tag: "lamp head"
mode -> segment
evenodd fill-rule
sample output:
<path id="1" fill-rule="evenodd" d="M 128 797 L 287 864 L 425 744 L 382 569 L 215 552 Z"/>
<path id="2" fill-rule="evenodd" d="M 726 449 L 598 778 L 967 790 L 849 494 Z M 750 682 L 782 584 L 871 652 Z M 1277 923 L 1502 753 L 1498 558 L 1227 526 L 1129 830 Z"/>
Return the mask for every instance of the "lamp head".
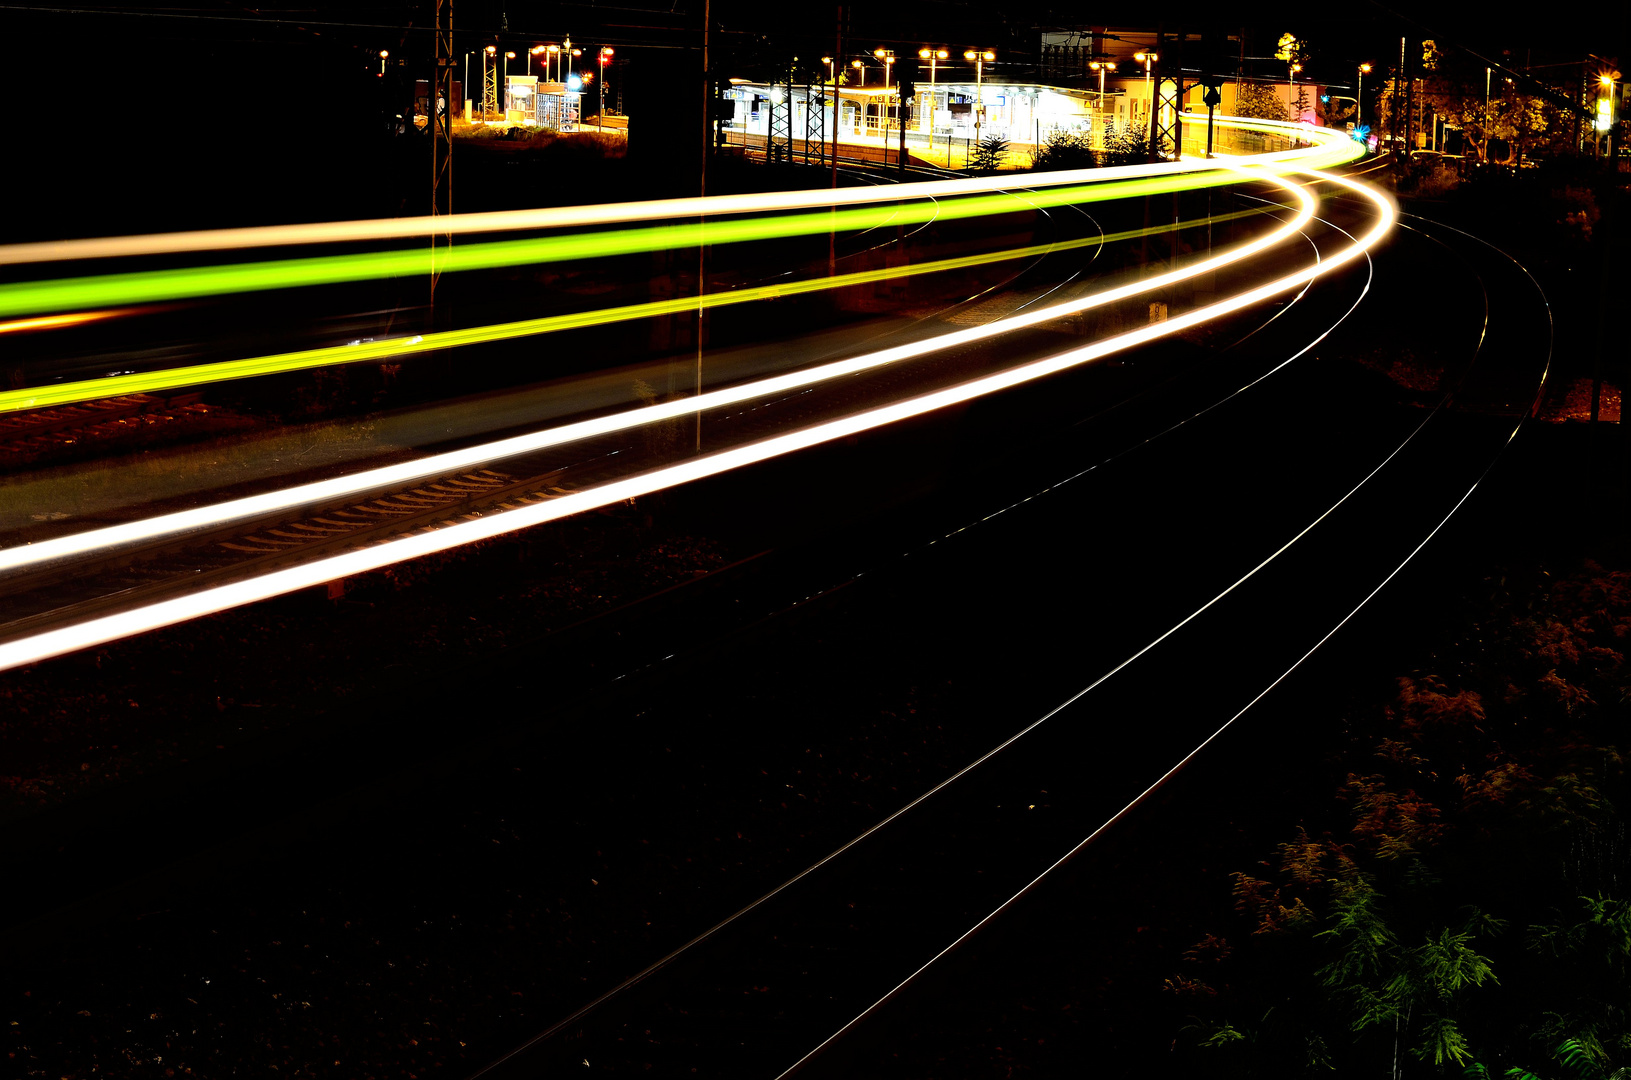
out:
<path id="1" fill-rule="evenodd" d="M 977 55 L 974 51 L 970 50 L 964 52 L 964 60 L 973 60 L 977 59 Z"/>
<path id="2" fill-rule="evenodd" d="M 490 56 L 496 54 L 496 46 L 490 45 L 486 47 L 485 52 Z"/>
<path id="3" fill-rule="evenodd" d="M 506 51 L 505 55 L 507 59 L 513 59 L 516 57 L 516 53 L 512 51 Z"/>
<path id="4" fill-rule="evenodd" d="M 378 55 L 382 59 L 388 58 L 389 54 L 389 50 L 380 50 Z"/>
<path id="5" fill-rule="evenodd" d="M 1363 63 L 1359 65 L 1359 71 L 1362 73 L 1369 73 L 1372 69 L 1372 65 L 1368 63 Z"/>

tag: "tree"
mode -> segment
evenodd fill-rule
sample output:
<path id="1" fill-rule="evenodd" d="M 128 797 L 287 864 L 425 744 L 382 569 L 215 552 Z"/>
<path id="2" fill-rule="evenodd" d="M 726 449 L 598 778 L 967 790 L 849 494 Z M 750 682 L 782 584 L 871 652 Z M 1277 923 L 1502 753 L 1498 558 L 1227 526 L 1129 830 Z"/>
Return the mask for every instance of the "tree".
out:
<path id="1" fill-rule="evenodd" d="M 1242 82 L 1238 84 L 1235 105 L 1235 115 L 1242 117 L 1284 121 L 1288 118 L 1285 106 L 1271 85 L 1259 83 Z"/>
<path id="2" fill-rule="evenodd" d="M 1033 155 L 1033 168 L 1039 170 L 1077 169 L 1091 167 L 1097 164 L 1090 142 L 1085 134 L 1073 131 L 1057 131 L 1050 134 L 1043 144 Z"/>
<path id="3" fill-rule="evenodd" d="M 991 134 L 983 137 L 975 146 L 969 158 L 969 167 L 977 171 L 992 171 L 1000 167 L 1003 155 L 1007 152 L 1009 145 L 1007 140 L 996 134 Z"/>

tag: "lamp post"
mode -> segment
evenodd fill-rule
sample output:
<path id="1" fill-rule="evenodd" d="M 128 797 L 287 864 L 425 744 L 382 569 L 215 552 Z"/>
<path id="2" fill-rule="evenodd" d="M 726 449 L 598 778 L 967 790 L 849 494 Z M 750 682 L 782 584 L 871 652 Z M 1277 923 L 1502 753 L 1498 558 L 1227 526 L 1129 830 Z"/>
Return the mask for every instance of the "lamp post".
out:
<path id="1" fill-rule="evenodd" d="M 835 62 L 833 57 L 829 56 L 823 56 L 820 61 L 829 67 L 829 82 L 832 82 L 836 90 Z"/>
<path id="2" fill-rule="evenodd" d="M 973 60 L 976 64 L 976 82 L 977 86 L 975 120 L 975 141 L 979 141 L 983 118 L 983 62 L 995 60 L 995 51 L 988 50 L 978 51 L 969 50 L 964 53 L 965 60 Z"/>
<path id="3" fill-rule="evenodd" d="M 598 56 L 600 81 L 599 90 L 599 111 L 597 115 L 597 130 L 603 130 L 603 122 L 605 90 L 605 78 L 604 74 L 606 61 L 615 54 L 613 48 L 608 46 L 603 46 L 599 51 Z"/>
<path id="4" fill-rule="evenodd" d="M 527 67 L 527 73 L 530 77 L 530 66 L 532 57 L 543 54 L 547 51 L 545 46 L 537 45 L 528 50 Z"/>
<path id="5" fill-rule="evenodd" d="M 1601 72 L 1599 76 L 1600 94 L 1596 104 L 1596 114 L 1593 127 L 1599 133 L 1598 144 L 1598 152 L 1600 156 L 1611 156 L 1613 149 L 1610 135 L 1614 126 L 1614 83 L 1620 72 Z"/>
<path id="6" fill-rule="evenodd" d="M 927 59 L 930 65 L 931 81 L 930 102 L 927 110 L 928 148 L 932 152 L 933 142 L 934 114 L 937 101 L 936 86 L 936 68 L 938 60 L 948 58 L 949 52 L 945 49 L 932 49 L 925 47 L 919 50 L 920 59 Z"/>
<path id="7" fill-rule="evenodd" d="M 555 61 L 560 51 L 560 46 L 556 44 L 545 45 L 546 82 L 552 82 L 556 81 L 554 74 Z"/>
<path id="8" fill-rule="evenodd" d="M 378 54 L 381 61 L 380 77 L 384 76 L 386 69 L 386 61 L 389 56 L 389 50 L 380 50 Z"/>
<path id="9" fill-rule="evenodd" d="M 883 133 L 886 145 L 892 125 L 888 109 L 888 97 L 887 92 L 890 86 L 890 78 L 891 66 L 895 59 L 893 51 L 885 48 L 877 48 L 873 54 L 885 67 L 885 80 L 883 85 L 886 92 L 883 99 Z"/>
<path id="10" fill-rule="evenodd" d="M 863 62 L 859 59 L 854 59 L 851 63 L 852 68 L 856 69 L 860 74 L 860 81 L 859 86 L 864 89 L 865 68 Z"/>
<path id="11" fill-rule="evenodd" d="M 1139 51 L 1134 54 L 1134 60 L 1145 63 L 1146 73 L 1146 88 L 1148 115 L 1146 121 L 1141 124 L 1148 133 L 1152 154 L 1158 155 L 1160 151 L 1160 141 L 1157 136 L 1156 121 L 1156 104 L 1154 99 L 1152 70 L 1154 62 L 1159 60 L 1158 53 L 1151 51 Z"/>
<path id="12" fill-rule="evenodd" d="M 1296 74 L 1301 71 L 1301 65 L 1293 62 L 1289 67 L 1289 76 L 1290 98 L 1293 108 L 1297 108 Z M 1303 120 L 1301 109 L 1298 109 L 1295 121 L 1299 123 Z"/>
<path id="13" fill-rule="evenodd" d="M 1361 63 L 1358 67 L 1358 94 L 1356 104 L 1356 128 L 1363 125 L 1363 75 L 1372 70 L 1372 65 L 1368 63 Z"/>
<path id="14" fill-rule="evenodd" d="M 1105 80 L 1107 72 L 1116 70 L 1116 64 L 1112 61 L 1090 61 L 1090 69 L 1097 71 L 1099 80 L 1099 92 L 1098 107 L 1100 127 L 1100 144 L 1102 148 L 1105 123 L 1103 119 L 1105 86 Z"/>

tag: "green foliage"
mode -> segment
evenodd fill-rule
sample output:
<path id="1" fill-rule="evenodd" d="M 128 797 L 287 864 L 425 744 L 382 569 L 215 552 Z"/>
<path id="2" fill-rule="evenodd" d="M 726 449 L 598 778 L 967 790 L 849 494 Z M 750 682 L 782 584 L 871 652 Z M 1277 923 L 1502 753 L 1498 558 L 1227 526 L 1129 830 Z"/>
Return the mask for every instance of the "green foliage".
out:
<path id="1" fill-rule="evenodd" d="M 998 169 L 1009 146 L 1009 142 L 998 135 L 992 134 L 983 137 L 974 147 L 969 157 L 969 167 L 976 171 L 992 171 Z"/>
<path id="2" fill-rule="evenodd" d="M 1151 158 L 1151 143 L 1147 130 L 1140 128 L 1128 128 L 1107 137 L 1104 149 L 1100 156 L 1100 164 L 1108 166 L 1116 166 L 1146 163 Z"/>
<path id="3" fill-rule="evenodd" d="M 1408 1056 L 1423 1070 L 1487 1080 L 1631 1080 L 1631 902 L 1615 889 L 1625 873 L 1619 804 L 1629 795 L 1619 741 L 1631 727 L 1631 674 L 1622 645 L 1631 635 L 1631 575 L 1588 564 L 1572 576 L 1492 581 L 1488 608 L 1432 657 L 1435 669 L 1398 678 L 1392 699 L 1346 721 L 1346 749 L 1333 754 L 1331 807 L 1313 814 L 1248 871 L 1231 874 L 1234 930 L 1230 949 L 1197 946 L 1184 954 L 1184 964 L 1205 965 L 1205 992 L 1184 994 L 1185 1007 L 1202 1012 L 1182 1045 L 1195 1047 L 1225 1026 L 1241 1035 L 1229 1061 L 1244 1076 L 1300 1075 L 1328 1059 L 1338 1076 L 1377 1076 Z"/>
<path id="4" fill-rule="evenodd" d="M 1239 82 L 1236 88 L 1235 115 L 1242 117 L 1284 121 L 1290 119 L 1284 104 L 1280 99 L 1273 87 L 1261 83 Z"/>
<path id="5" fill-rule="evenodd" d="M 1199 1045 L 1206 1047 L 1217 1047 L 1245 1040 L 1246 1036 L 1230 1025 L 1226 1023 L 1217 1028 L 1205 1038 L 1200 1041 Z"/>
<path id="6" fill-rule="evenodd" d="M 1412 1051 L 1421 1059 L 1430 1060 L 1437 1066 L 1451 1062 L 1461 1066 L 1468 1061 L 1470 1054 L 1465 1038 L 1452 1020 L 1444 1016 L 1432 1015 L 1424 1026 L 1422 1042 Z"/>
<path id="7" fill-rule="evenodd" d="M 1052 170 L 1075 169 L 1092 167 L 1098 163 L 1088 135 L 1074 131 L 1057 131 L 1050 134 L 1033 155 L 1033 168 L 1037 170 Z"/>

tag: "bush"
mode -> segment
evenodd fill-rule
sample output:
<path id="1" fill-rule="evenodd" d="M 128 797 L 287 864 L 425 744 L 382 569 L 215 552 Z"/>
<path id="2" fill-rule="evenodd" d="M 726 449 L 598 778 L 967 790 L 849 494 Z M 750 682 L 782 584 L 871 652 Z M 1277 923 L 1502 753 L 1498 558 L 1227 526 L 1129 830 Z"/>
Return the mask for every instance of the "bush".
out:
<path id="1" fill-rule="evenodd" d="M 1096 165 L 1096 157 L 1086 133 L 1071 131 L 1055 131 L 1033 154 L 1033 170 L 1054 170 L 1087 168 Z"/>
<path id="2" fill-rule="evenodd" d="M 982 138 L 974 148 L 969 160 L 969 168 L 978 171 L 993 171 L 1000 167 L 1003 155 L 1007 152 L 1009 144 L 1007 140 L 993 133 Z"/>
<path id="3" fill-rule="evenodd" d="M 1126 129 L 1107 138 L 1104 151 L 1100 155 L 1099 164 L 1106 166 L 1118 166 L 1147 163 L 1150 159 L 1151 142 L 1147 131 L 1143 127 Z"/>

